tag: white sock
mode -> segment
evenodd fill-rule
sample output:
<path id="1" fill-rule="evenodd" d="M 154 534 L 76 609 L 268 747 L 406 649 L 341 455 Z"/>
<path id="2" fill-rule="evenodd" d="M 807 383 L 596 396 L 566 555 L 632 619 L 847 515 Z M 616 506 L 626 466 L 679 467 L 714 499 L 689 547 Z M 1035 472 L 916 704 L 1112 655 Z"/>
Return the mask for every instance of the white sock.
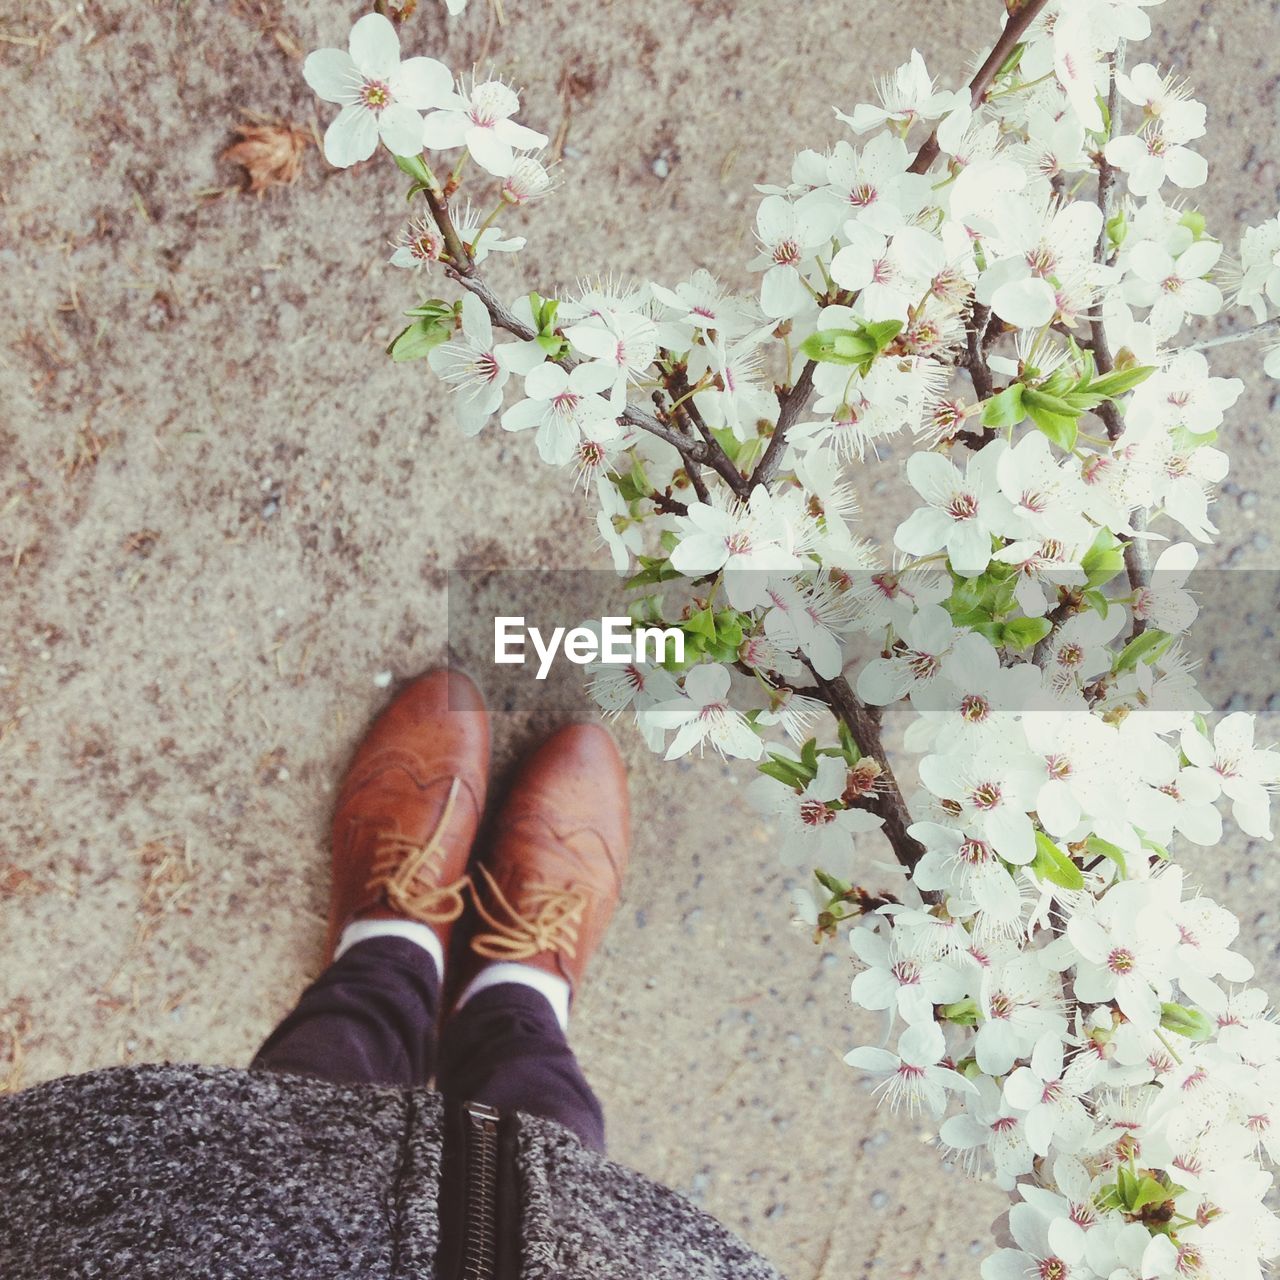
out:
<path id="1" fill-rule="evenodd" d="M 459 1009 L 476 994 L 491 987 L 504 984 L 523 985 L 541 993 L 548 1001 L 562 1030 L 567 1032 L 569 1016 L 570 986 L 565 979 L 530 965 L 511 962 L 492 962 L 480 970 L 467 986 L 457 1001 L 455 1009 Z"/>
<path id="2" fill-rule="evenodd" d="M 429 926 L 416 921 L 390 918 L 386 919 L 366 919 L 353 921 L 342 932 L 334 954 L 335 961 L 357 943 L 377 937 L 400 937 L 412 942 L 427 952 L 433 960 L 438 981 L 443 978 L 444 960 L 442 945 L 438 936 Z"/>

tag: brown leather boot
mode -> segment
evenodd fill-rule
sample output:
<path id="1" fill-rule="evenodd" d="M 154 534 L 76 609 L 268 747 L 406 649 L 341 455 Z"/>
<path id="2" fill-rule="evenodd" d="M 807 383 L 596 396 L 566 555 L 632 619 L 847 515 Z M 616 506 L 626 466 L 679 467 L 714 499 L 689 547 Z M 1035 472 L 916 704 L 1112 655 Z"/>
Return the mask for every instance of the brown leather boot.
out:
<path id="1" fill-rule="evenodd" d="M 477 918 L 457 991 L 489 960 L 523 962 L 565 979 L 575 991 L 617 905 L 629 852 L 629 805 L 625 767 L 610 733 L 599 725 L 581 724 L 564 727 L 543 743 L 521 767 L 497 820 L 493 845 L 482 857 L 472 878 L 472 897 Z"/>
<path id="2" fill-rule="evenodd" d="M 434 928 L 447 954 L 451 926 L 463 910 L 466 865 L 484 808 L 489 760 L 489 724 L 483 700 L 475 684 L 458 672 L 439 670 L 418 678 L 398 693 L 374 723 L 356 751 L 341 788 L 332 825 L 333 868 L 327 956 L 331 958 L 343 929 L 355 918 L 395 918 L 415 920 Z"/>

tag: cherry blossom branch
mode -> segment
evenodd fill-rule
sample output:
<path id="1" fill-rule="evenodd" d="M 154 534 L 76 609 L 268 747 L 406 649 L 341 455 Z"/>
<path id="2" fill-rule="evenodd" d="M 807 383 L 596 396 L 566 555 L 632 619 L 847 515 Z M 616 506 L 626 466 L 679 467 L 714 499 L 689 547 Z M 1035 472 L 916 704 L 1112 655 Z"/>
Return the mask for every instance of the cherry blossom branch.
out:
<path id="1" fill-rule="evenodd" d="M 703 439 L 707 461 L 726 482 L 738 497 L 746 497 L 750 487 L 706 423 L 696 403 L 684 369 L 678 367 L 663 375 L 664 385 L 673 402 L 672 411 L 691 434 L 694 429 Z M 703 501 L 707 500 L 705 492 L 701 496 Z"/>
<path id="2" fill-rule="evenodd" d="M 859 806 L 883 819 L 883 830 L 898 862 L 910 873 L 926 851 L 907 831 L 912 821 L 883 744 L 878 716 L 859 699 L 843 675 L 829 680 L 820 676 L 806 660 L 822 699 L 837 717 L 845 723 L 862 755 L 875 759 L 881 767 L 880 781 L 882 785 L 865 798 Z"/>
<path id="3" fill-rule="evenodd" d="M 995 78 L 1026 30 L 1046 5 L 1047 0 L 1025 0 L 1015 12 L 1011 12 L 1004 29 L 991 52 L 970 81 L 971 101 L 974 109 L 980 104 Z M 936 128 L 919 150 L 909 169 L 911 173 L 921 174 L 927 171 L 939 153 Z"/>
<path id="4" fill-rule="evenodd" d="M 773 434 L 764 454 L 747 483 L 747 492 L 759 485 L 768 486 L 776 476 L 785 449 L 787 434 L 808 403 L 812 390 L 816 365 L 811 360 L 806 365 L 793 385 L 787 390 L 778 392 L 780 412 Z"/>
<path id="5" fill-rule="evenodd" d="M 1109 258 L 1109 223 L 1113 215 L 1116 171 L 1105 156 L 1105 141 L 1098 158 L 1098 181 L 1096 201 L 1103 220 L 1093 258 L 1100 265 Z M 1116 136 L 1120 129 L 1122 105 L 1117 76 L 1124 69 L 1125 43 L 1122 39 L 1108 60 L 1107 125 L 1107 141 Z M 1138 593 L 1149 584 L 1150 572 L 1144 538 L 1132 537 L 1123 549 L 1126 572 L 1131 587 Z M 1090 321 L 1092 354 L 1099 372 L 1105 375 L 1114 369 L 1114 358 L 1110 349 L 1102 315 L 1095 309 Z M 1114 400 L 1106 400 L 1093 411 L 1106 427 L 1108 437 L 1114 444 L 1123 435 L 1124 424 Z M 1141 534 L 1146 528 L 1146 513 L 1140 510 L 1133 515 L 1134 533 Z M 1131 634 L 1136 637 L 1145 627 L 1145 623 L 1135 616 Z"/>
<path id="6" fill-rule="evenodd" d="M 1174 349 L 1173 355 L 1181 351 L 1206 351 L 1241 342 L 1251 340 L 1269 333 L 1280 331 L 1280 314 L 1245 329 L 1195 341 Z"/>
<path id="7" fill-rule="evenodd" d="M 450 277 L 477 297 L 485 306 L 493 323 L 520 339 L 528 342 L 537 338 L 536 331 L 513 314 L 497 296 L 487 282 L 472 268 L 468 274 L 450 265 L 447 270 Z M 664 425 L 655 417 L 630 404 L 619 416 L 620 420 L 656 436 L 674 447 L 685 457 L 700 463 L 709 461 L 703 444 L 696 442 Z M 582 362 L 574 357 L 567 357 L 560 362 L 566 370 L 571 370 Z"/>

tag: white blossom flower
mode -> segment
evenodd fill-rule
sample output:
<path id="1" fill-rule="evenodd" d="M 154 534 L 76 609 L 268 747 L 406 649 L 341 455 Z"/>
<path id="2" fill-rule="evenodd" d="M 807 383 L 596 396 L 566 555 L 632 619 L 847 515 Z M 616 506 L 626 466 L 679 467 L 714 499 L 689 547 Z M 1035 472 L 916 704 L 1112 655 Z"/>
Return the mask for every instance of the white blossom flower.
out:
<path id="1" fill-rule="evenodd" d="M 893 940 L 866 926 L 850 930 L 849 943 L 854 954 L 864 967 L 851 983 L 851 1000 L 867 1010 L 895 1013 L 909 1024 L 932 1024 L 934 1006 L 961 1000 L 966 992 L 966 982 L 963 974 L 953 965 L 943 960 L 927 961 L 901 951 Z"/>
<path id="2" fill-rule="evenodd" d="M 791 202 L 779 196 L 771 195 L 762 200 L 757 212 L 755 229 L 763 251 L 750 265 L 757 270 L 765 268 L 761 284 L 761 308 L 765 315 L 775 319 L 793 317 L 816 306 L 813 296 L 804 283 L 805 270 L 812 267 L 814 251 L 829 241 L 823 223 L 813 216 L 812 211 L 804 212 Z"/>
<path id="3" fill-rule="evenodd" d="M 1172 998 L 1167 964 L 1178 941 L 1178 928 L 1166 914 L 1157 892 L 1146 881 L 1127 881 L 1111 886 L 1099 900 L 1081 904 L 1068 920 L 1066 936 L 1075 950 L 1076 996 L 1088 1005 L 1115 1001 L 1127 1019 L 1142 1028 L 1153 1028 L 1161 1019 L 1161 1001 Z"/>
<path id="4" fill-rule="evenodd" d="M 1093 1126 L 1080 1098 L 1088 1086 L 1090 1069 L 1083 1058 L 1076 1058 L 1069 1067 L 1064 1065 L 1063 1041 L 1060 1035 L 1047 1031 L 1035 1044 L 1029 1065 L 1019 1067 L 1010 1074 L 1004 1085 L 1004 1100 L 1023 1114 L 1028 1144 L 1034 1154 L 1046 1156 L 1052 1146 L 1062 1153 L 1071 1154 L 1080 1149 L 1092 1133 Z"/>
<path id="5" fill-rule="evenodd" d="M 729 670 L 721 664 L 696 665 L 685 676 L 682 697 L 657 703 L 642 714 L 644 720 L 657 728 L 676 731 L 675 737 L 666 752 L 665 759 L 675 759 L 708 742 L 722 755 L 754 760 L 759 758 L 763 749 L 760 737 L 754 732 L 742 714 L 731 706 L 728 697 L 731 681 Z"/>
<path id="6" fill-rule="evenodd" d="M 543 362 L 543 354 L 536 344 L 520 342 L 497 343 L 487 309 L 474 294 L 466 293 L 462 299 L 460 332 L 458 336 L 432 349 L 427 361 L 436 374 L 456 388 L 455 413 L 465 435 L 472 436 L 479 432 L 502 403 L 505 386 L 512 373 L 526 375 Z"/>
<path id="7" fill-rule="evenodd" d="M 1124 297 L 1133 305 L 1151 307 L 1150 322 L 1158 333 L 1169 337 L 1180 328 L 1186 315 L 1206 316 L 1214 314 L 1223 306 L 1223 294 L 1216 285 L 1203 278 L 1218 261 L 1222 247 L 1218 242 L 1208 239 L 1196 241 L 1176 256 L 1154 241 L 1142 241 L 1129 254 L 1129 273 L 1124 286 Z"/>
<path id="8" fill-rule="evenodd" d="M 937 239 L 919 227 L 904 226 L 889 237 L 855 220 L 845 223 L 843 235 L 847 243 L 834 255 L 829 268 L 832 278 L 844 288 L 859 293 L 855 311 L 871 320 L 906 319 L 911 307 L 918 304 L 935 274 L 941 270 L 945 261 L 943 247 Z"/>
<path id="9" fill-rule="evenodd" d="M 837 110 L 834 114 L 858 134 L 865 133 L 890 121 L 907 127 L 919 120 L 934 120 L 957 108 L 968 106 L 968 95 L 957 91 L 940 91 L 929 75 L 922 55 L 913 48 L 910 60 L 890 75 L 880 79 L 877 84 L 877 94 L 882 105 L 858 104 L 850 115 Z"/>
<path id="10" fill-rule="evenodd" d="M 1035 832 L 1029 813 L 1044 778 L 1041 764 L 1018 740 L 988 745 L 972 756 L 949 752 L 925 756 L 919 764 L 921 780 L 932 794 L 944 802 L 949 802 L 962 829 L 985 840 L 1004 861 L 1021 865 L 1032 861 L 1036 853 Z"/>
<path id="11" fill-rule="evenodd" d="M 497 177 L 505 178 L 512 174 L 517 151 L 536 151 L 548 145 L 548 137 L 511 119 L 520 106 L 518 93 L 500 80 L 482 80 L 472 77 L 469 88 L 460 81 L 456 91 L 446 94 L 424 121 L 418 146 L 433 150 L 450 150 L 464 145 L 478 165 Z"/>
<path id="12" fill-rule="evenodd" d="M 826 183 L 800 198 L 796 208 L 803 215 L 814 219 L 828 235 L 833 235 L 850 217 L 887 236 L 899 229 L 928 202 L 931 193 L 929 178 L 908 172 L 911 158 L 904 142 L 890 133 L 874 136 L 859 153 L 847 141 L 838 142 L 826 159 Z"/>
<path id="13" fill-rule="evenodd" d="M 857 696 L 873 705 L 887 705 L 930 685 L 941 676 L 942 658 L 949 651 L 959 634 L 946 610 L 938 604 L 930 603 L 921 606 L 902 626 L 902 647 L 888 656 L 872 659 L 862 668 L 857 681 Z"/>
<path id="14" fill-rule="evenodd" d="M 590 423 L 598 432 L 607 431 L 611 422 L 617 435 L 616 412 L 600 393 L 610 389 L 614 380 L 612 369 L 599 362 L 587 362 L 568 370 L 556 362 L 547 361 L 535 366 L 525 374 L 524 386 L 526 398 L 506 409 L 500 423 L 508 432 L 537 428 L 536 442 L 540 456 L 550 465 L 563 465 L 571 460 L 583 433 L 584 424 Z"/>
<path id="15" fill-rule="evenodd" d="M 1018 532 L 1012 507 L 998 487 L 997 470 L 1003 450 L 996 441 L 969 458 L 963 475 L 951 461 L 938 453 L 913 453 L 907 464 L 907 479 L 928 505 L 918 509 L 895 531 L 894 542 L 899 549 L 915 556 L 928 556 L 945 547 L 952 568 L 968 578 L 982 573 L 990 563 L 994 536 Z"/>
<path id="16" fill-rule="evenodd" d="M 1191 764 L 1216 781 L 1218 787 L 1232 802 L 1233 817 L 1245 833 L 1256 838 L 1272 839 L 1269 792 L 1280 784 L 1280 752 L 1254 747 L 1255 716 L 1244 712 L 1236 712 L 1224 717 L 1214 729 L 1212 743 L 1191 725 L 1184 728 L 1181 737 L 1182 750 Z"/>
<path id="17" fill-rule="evenodd" d="M 852 872 L 855 836 L 879 829 L 884 819 L 863 809 L 843 807 L 839 804 L 846 787 L 848 768 L 842 757 L 820 757 L 815 776 L 801 792 L 772 778 L 762 777 L 752 783 L 749 794 L 754 805 L 773 820 L 780 838 L 780 857 L 785 865 L 795 867 L 818 867 L 842 879 Z"/>
<path id="18" fill-rule="evenodd" d="M 690 504 L 686 515 L 679 518 L 682 537 L 670 556 L 672 566 L 687 577 L 722 571 L 729 602 L 736 609 L 751 609 L 767 603 L 771 573 L 797 570 L 802 563 L 794 551 L 794 535 L 782 513 L 776 509 L 774 497 L 763 485 L 755 487 L 746 503 L 735 503 L 727 507 L 698 502 Z"/>
<path id="19" fill-rule="evenodd" d="M 915 1115 L 926 1109 L 936 1118 L 945 1110 L 948 1092 L 971 1093 L 975 1087 L 951 1067 L 940 1065 L 946 1054 L 945 1038 L 934 1022 L 907 1026 L 898 1040 L 897 1053 L 870 1047 L 856 1048 L 845 1055 L 845 1064 L 883 1078 L 876 1091 L 888 1097 L 892 1111 L 905 1105 L 909 1114 Z"/>
<path id="20" fill-rule="evenodd" d="M 380 139 L 394 155 L 413 156 L 422 151 L 422 111 L 441 105 L 449 98 L 451 77 L 445 65 L 431 58 L 417 57 L 401 62 L 399 37 L 390 19 L 372 12 L 359 19 L 352 28 L 348 51 L 329 48 L 311 52 L 303 63 L 303 77 L 322 100 L 343 105 L 341 110 L 324 134 L 324 155 L 335 167 L 346 167 L 371 157 Z"/>

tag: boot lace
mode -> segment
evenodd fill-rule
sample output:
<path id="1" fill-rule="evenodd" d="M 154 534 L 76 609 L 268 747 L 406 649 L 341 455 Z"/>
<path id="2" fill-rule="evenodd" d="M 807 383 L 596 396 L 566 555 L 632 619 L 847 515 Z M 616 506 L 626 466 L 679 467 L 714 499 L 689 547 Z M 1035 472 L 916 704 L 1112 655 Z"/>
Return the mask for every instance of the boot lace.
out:
<path id="1" fill-rule="evenodd" d="M 521 900 L 525 913 L 516 909 L 503 893 L 489 870 L 481 864 L 479 868 L 494 902 L 494 911 L 487 908 L 473 886 L 473 898 L 477 912 L 492 932 L 476 934 L 471 941 L 472 950 L 488 959 L 514 961 L 524 960 L 546 951 L 563 954 L 570 958 L 575 957 L 579 930 L 588 902 L 586 894 L 581 889 L 559 889 L 544 885 L 531 885 L 522 889 Z"/>
<path id="2" fill-rule="evenodd" d="M 450 884 L 440 885 L 433 883 L 439 876 L 446 853 L 444 835 L 453 812 L 460 787 L 460 779 L 454 776 L 438 821 L 427 839 L 421 843 L 410 840 L 398 832 L 383 832 L 377 838 L 374 861 L 366 891 L 383 891 L 389 906 L 401 914 L 427 924 L 449 923 L 460 917 L 465 905 L 462 891 L 469 881 L 465 874 Z"/>

